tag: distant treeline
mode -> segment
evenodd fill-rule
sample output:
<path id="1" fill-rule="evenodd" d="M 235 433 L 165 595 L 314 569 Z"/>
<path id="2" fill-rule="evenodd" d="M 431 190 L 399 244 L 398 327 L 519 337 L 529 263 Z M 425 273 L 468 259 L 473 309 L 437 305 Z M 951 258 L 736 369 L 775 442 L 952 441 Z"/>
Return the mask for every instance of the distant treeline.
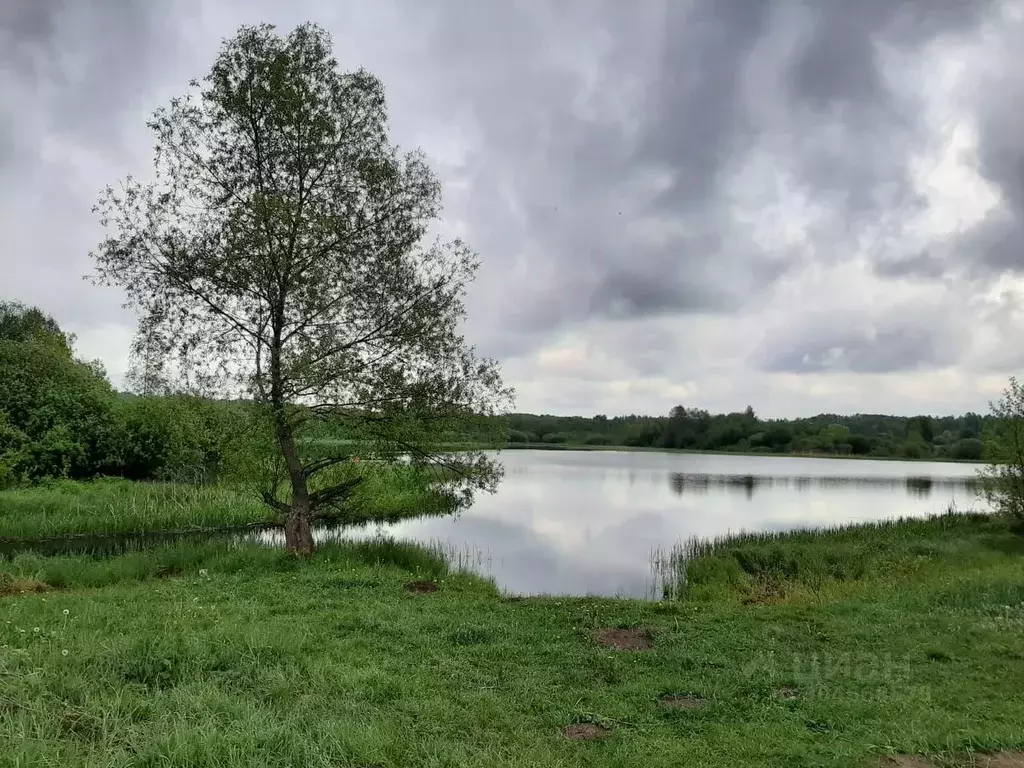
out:
<path id="1" fill-rule="evenodd" d="M 134 479 L 209 479 L 247 472 L 259 453 L 255 443 L 272 439 L 268 435 L 258 436 L 260 421 L 249 404 L 175 395 L 136 397 L 113 390 L 100 364 L 76 358 L 72 338 L 38 309 L 0 301 L 0 486 L 58 478 L 85 479 L 106 474 Z M 761 420 L 749 406 L 744 412 L 717 415 L 677 405 L 668 416 L 575 417 L 525 414 L 506 415 L 503 426 L 483 417 L 459 419 L 459 432 L 433 425 L 435 442 L 447 444 L 495 444 L 496 428 L 507 428 L 509 443 L 647 447 L 745 452 L 798 453 L 974 460 L 983 458 L 983 434 L 997 419 L 972 413 L 956 417 L 863 415 L 825 415 L 793 420 Z M 320 441 L 361 441 L 340 420 L 315 426 L 303 450 L 316 450 Z"/>
<path id="2" fill-rule="evenodd" d="M 750 406 L 744 412 L 712 414 L 705 410 L 675 406 L 667 417 L 654 417 L 634 415 L 610 417 L 599 415 L 592 417 L 516 414 L 508 416 L 510 443 L 533 443 L 639 447 L 744 452 L 830 454 L 889 457 L 977 460 L 983 457 L 983 432 L 994 417 L 971 413 L 960 416 L 917 416 L 909 417 L 869 414 L 842 415 L 823 414 L 807 418 L 761 420 Z"/>

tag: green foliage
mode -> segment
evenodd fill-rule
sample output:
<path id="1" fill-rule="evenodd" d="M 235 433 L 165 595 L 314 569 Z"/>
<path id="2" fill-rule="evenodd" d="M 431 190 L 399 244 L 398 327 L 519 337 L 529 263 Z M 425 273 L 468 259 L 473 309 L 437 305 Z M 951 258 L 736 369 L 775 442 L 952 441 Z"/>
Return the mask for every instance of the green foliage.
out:
<path id="1" fill-rule="evenodd" d="M 94 536 L 96 547 L 104 547 L 103 537 L 111 537 L 110 545 L 118 549 L 120 537 L 175 531 L 183 532 L 222 529 L 279 522 L 276 515 L 242 481 L 203 485 L 167 482 L 140 483 L 117 478 L 104 478 L 88 482 L 46 480 L 33 486 L 0 491 L 0 539 Z M 332 467 L 331 474 L 319 482 L 341 482 L 357 476 L 361 481 L 346 504 L 324 523 L 355 524 L 390 522 L 414 516 L 449 514 L 456 506 L 449 483 L 453 479 L 437 468 L 422 468 L 362 461 Z"/>
<path id="2" fill-rule="evenodd" d="M 219 478 L 238 479 L 246 474 L 245 462 L 257 454 L 266 453 L 255 445 L 259 431 L 254 424 L 254 409 L 244 404 L 214 401 L 187 395 L 172 395 L 122 398 L 115 409 L 120 433 L 117 463 L 122 476 L 132 479 L 151 479 L 205 482 Z"/>
<path id="3" fill-rule="evenodd" d="M 1006 523 L 991 515 L 950 512 L 927 519 L 894 520 L 826 529 L 802 530 L 780 533 L 756 533 L 733 535 L 710 541 L 696 540 L 687 545 L 675 560 L 685 572 L 685 582 L 692 595 L 720 599 L 724 589 L 744 599 L 763 600 L 778 599 L 799 591 L 818 591 L 831 583 L 855 582 L 900 581 L 929 568 L 957 559 L 964 567 L 972 561 L 983 562 L 989 557 L 991 541 L 1008 537 Z"/>
<path id="4" fill-rule="evenodd" d="M 84 478 L 96 475 L 108 469 L 109 454 L 115 440 L 115 428 L 111 412 L 113 393 L 99 366 L 75 360 L 68 339 L 54 322 L 35 309 L 24 310 L 20 316 L 5 304 L 0 308 L 0 383 L 0 481 L 9 483 L 21 479 L 33 481 L 48 477 Z"/>
<path id="5" fill-rule="evenodd" d="M 981 439 L 975 438 L 967 438 L 958 441 L 952 445 L 952 457 L 961 460 L 977 461 L 982 460 L 984 453 L 984 443 Z"/>
<path id="6" fill-rule="evenodd" d="M 556 435 L 562 445 L 641 447 L 709 451 L 736 451 L 760 453 L 795 453 L 976 461 L 981 458 L 979 437 L 983 426 L 993 419 L 972 413 L 956 417 L 908 417 L 862 414 L 846 416 L 827 414 L 791 420 L 761 420 L 749 406 L 742 412 L 719 414 L 676 406 L 667 417 L 629 415 L 610 418 L 604 415 L 592 417 L 541 415 L 517 413 L 505 417 L 510 430 L 509 443 L 529 443 L 552 442 L 549 436 Z"/>
<path id="7" fill-rule="evenodd" d="M 1005 514 L 1020 524 L 1024 524 L 1024 387 L 1012 376 L 1000 399 L 991 405 L 994 421 L 988 424 L 985 435 L 985 449 L 992 464 L 982 473 L 984 491 L 988 501 Z"/>
<path id="8" fill-rule="evenodd" d="M 71 355 L 74 337 L 62 331 L 56 321 L 37 307 L 30 307 L 18 302 L 0 301 L 0 341 L 11 341 L 22 342 L 48 340 L 63 348 Z"/>

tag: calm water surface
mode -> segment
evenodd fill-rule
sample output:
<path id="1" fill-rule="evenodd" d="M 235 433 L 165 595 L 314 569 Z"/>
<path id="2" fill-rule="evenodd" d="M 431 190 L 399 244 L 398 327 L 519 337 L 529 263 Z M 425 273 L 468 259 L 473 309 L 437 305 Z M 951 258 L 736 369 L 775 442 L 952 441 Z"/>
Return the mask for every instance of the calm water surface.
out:
<path id="1" fill-rule="evenodd" d="M 500 453 L 507 472 L 497 494 L 482 497 L 458 518 L 423 518 L 343 534 L 347 537 L 385 535 L 435 546 L 462 566 L 493 579 L 506 593 L 653 597 L 658 585 L 651 559 L 692 536 L 711 537 L 732 532 L 781 530 L 939 513 L 953 503 L 961 510 L 984 507 L 967 481 L 975 477 L 979 465 L 945 463 L 674 454 L 641 452 L 512 450 Z"/>

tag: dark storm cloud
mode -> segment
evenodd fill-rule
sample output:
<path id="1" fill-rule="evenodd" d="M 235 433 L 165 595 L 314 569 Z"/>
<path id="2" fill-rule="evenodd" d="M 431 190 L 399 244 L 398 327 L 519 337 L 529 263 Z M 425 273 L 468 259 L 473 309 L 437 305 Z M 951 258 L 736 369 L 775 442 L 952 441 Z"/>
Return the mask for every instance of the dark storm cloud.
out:
<path id="1" fill-rule="evenodd" d="M 391 94 L 396 134 L 414 135 L 419 125 L 466 136 L 462 157 L 448 170 L 448 212 L 483 258 L 483 271 L 471 297 L 471 319 L 483 353 L 503 356 L 535 350 L 551 333 L 595 320 L 637 320 L 652 316 L 742 313 L 769 297 L 773 284 L 807 264 L 851 257 L 864 233 L 884 219 L 898 226 L 923 204 L 909 176 L 908 161 L 928 133 L 920 84 L 895 82 L 884 67 L 886 51 L 896 51 L 911 68 L 926 44 L 942 36 L 972 35 L 996 0 L 648 0 L 639 4 L 604 0 L 528 3 L 396 0 L 379 4 L 199 2 L 135 2 L 131 0 L 0 0 L 0 132 L 0 183 L 23 199 L 39 198 L 21 232 L 22 252 L 1 251 L 4 267 L 22 299 L 52 301 L 81 323 L 115 315 L 78 277 L 89 268 L 84 254 L 94 243 L 90 207 L 100 186 L 149 167 L 148 138 L 140 126 L 150 110 L 209 67 L 210 40 L 231 35 L 240 24 L 272 19 L 285 31 L 305 19 L 324 22 L 336 34 L 336 54 L 346 69 L 366 64 L 383 76 Z M 1020 266 L 1024 199 L 1024 157 L 1017 121 L 1024 85 L 1017 63 L 1024 40 L 1007 40 L 971 104 L 979 116 L 981 170 L 1005 194 L 1006 206 L 957 243 L 867 254 L 880 277 L 934 280 L 967 259 L 982 274 Z M 853 370 L 880 370 L 944 359 L 945 348 L 902 324 L 871 336 L 829 329 L 829 320 L 816 319 L 815 334 L 780 336 L 769 357 L 774 370 L 809 370 L 825 364 L 836 347 Z M 777 203 L 771 176 L 775 172 L 819 209 L 804 244 L 770 242 L 734 217 L 738 197 L 754 213 Z M 64 142 L 98 162 L 104 175 L 74 182 L 74 160 L 45 161 L 43 143 Z"/>
<path id="2" fill-rule="evenodd" d="M 915 277 L 927 279 L 936 279 L 942 276 L 945 271 L 944 263 L 925 250 L 916 254 L 907 256 L 884 257 L 876 261 L 874 267 L 876 273 L 881 276 L 895 278 Z"/>
<path id="3" fill-rule="evenodd" d="M 743 68 L 750 51 L 763 35 L 772 10 L 769 3 L 752 3 L 745 0 L 718 0 L 694 4 L 668 3 L 661 36 L 651 42 L 660 49 L 642 116 L 641 141 L 633 160 L 672 174 L 671 184 L 658 201 L 668 210 L 678 213 L 688 208 L 705 206 L 714 197 L 720 173 L 744 148 L 742 144 L 752 128 L 746 119 L 742 97 Z"/>
<path id="4" fill-rule="evenodd" d="M 768 372 L 807 373 L 833 371 L 875 374 L 940 368 L 955 362 L 961 351 L 959 336 L 942 323 L 932 325 L 917 319 L 890 317 L 874 323 L 837 313 L 830 316 L 817 316 L 792 329 L 769 334 L 757 355 L 760 369 Z"/>
<path id="5" fill-rule="evenodd" d="M 4 66 L 11 66 L 19 79 L 21 97 L 20 110 L 30 113 L 46 104 L 46 128 L 103 151 L 110 149 L 116 152 L 124 130 L 138 127 L 124 122 L 125 113 L 145 108 L 151 97 L 150 90 L 162 62 L 171 61 L 178 42 L 176 24 L 184 20 L 177 2 L 143 3 L 125 0 L 9 0 L 0 15 L 0 33 L 9 44 L 0 54 Z"/>
<path id="6" fill-rule="evenodd" d="M 5 95 L 0 110 L 0 132 L 6 156 L 0 148 L 0 198 L 12 223 L 0 251 L 5 277 L 3 294 L 38 304 L 78 329 L 100 321 L 122 321 L 126 318 L 111 293 L 88 287 L 79 279 L 88 268 L 87 254 L 96 235 L 91 208 L 101 187 L 116 180 L 131 157 L 132 140 L 152 104 L 154 86 L 158 84 L 178 45 L 176 23 L 182 21 L 176 2 L 141 3 L 130 0 L 6 0 L 0 6 L 0 81 Z M 80 159 L 109 169 L 110 177 L 85 178 Z M 148 157 L 142 166 L 131 168 L 136 174 L 147 171 Z"/>
<path id="7" fill-rule="evenodd" d="M 909 216 L 924 203 L 913 190 L 907 162 L 925 133 L 922 97 L 889 81 L 880 53 L 883 43 L 909 57 L 940 34 L 970 34 L 994 3 L 983 0 L 907 0 L 752 2 L 748 0 L 642 3 L 628 14 L 612 4 L 550 6 L 543 15 L 531 4 L 474 4 L 451 23 L 454 3 L 424 5 L 433 63 L 444 76 L 451 99 L 474 113 L 486 153 L 472 159 L 471 241 L 487 256 L 504 263 L 486 265 L 495 283 L 510 285 L 514 264 L 543 259 L 536 286 L 528 278 L 498 299 L 503 353 L 532 345 L 531 335 L 595 318 L 740 311 L 807 258 L 802 250 L 762 244 L 730 220 L 728 181 L 754 151 L 765 150 L 827 214 L 812 226 L 818 259 L 839 258 L 853 250 L 860 232 L 886 216 Z M 880 272 L 910 273 L 931 264 L 926 257 L 899 261 L 879 252 Z M 591 114 L 578 104 L 590 81 L 562 61 L 580 49 L 579 60 L 592 65 Z"/>
<path id="8" fill-rule="evenodd" d="M 1020 114 L 1024 98 L 1024 24 L 1020 20 L 1003 22 L 993 17 L 989 31 L 991 45 L 987 45 L 981 55 L 987 58 L 979 75 L 974 75 L 965 85 L 964 106 L 970 111 L 977 134 L 978 170 L 1000 196 L 1000 202 L 982 221 L 957 237 L 935 244 L 929 252 L 877 263 L 877 272 L 883 276 L 931 278 L 944 273 L 958 274 L 976 281 L 991 280 L 1006 272 L 1024 272 L 1024 164 L 1024 133 L 1020 128 Z M 984 14 L 976 13 L 980 5 L 985 8 L 994 4 L 963 3 L 948 9 L 949 19 L 965 27 L 975 27 Z M 1013 0 L 1004 4 L 1020 12 L 1024 5 Z"/>
<path id="9" fill-rule="evenodd" d="M 1002 58 L 991 64 L 975 92 L 980 172 L 1001 194 L 1001 206 L 990 214 L 974 231 L 968 233 L 950 254 L 953 260 L 968 261 L 970 271 L 976 274 L 997 273 L 1005 271 L 1024 272 L 1024 131 L 1021 126 L 1021 115 L 1024 104 L 1024 22 L 1003 27 L 1006 37 Z"/>

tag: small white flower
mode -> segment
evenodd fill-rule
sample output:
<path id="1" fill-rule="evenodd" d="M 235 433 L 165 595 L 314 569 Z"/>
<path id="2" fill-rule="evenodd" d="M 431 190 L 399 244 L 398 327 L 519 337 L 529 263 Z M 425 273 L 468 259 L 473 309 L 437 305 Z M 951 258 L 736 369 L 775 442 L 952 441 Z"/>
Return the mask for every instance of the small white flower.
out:
<path id="1" fill-rule="evenodd" d="M 67 649 L 63 649 L 61 652 L 62 656 L 66 656 L 65 657 L 69 655 L 69 651 Z"/>
<path id="2" fill-rule="evenodd" d="M 63 611 L 63 615 L 67 616 L 70 614 L 70 610 L 68 609 L 64 609 Z"/>
<path id="3" fill-rule="evenodd" d="M 208 575 L 208 570 L 206 569 L 200 569 L 199 574 L 204 577 Z"/>
<path id="4" fill-rule="evenodd" d="M 33 632 L 35 633 L 39 633 L 40 631 L 40 626 L 39 628 L 38 626 L 33 628 Z"/>

